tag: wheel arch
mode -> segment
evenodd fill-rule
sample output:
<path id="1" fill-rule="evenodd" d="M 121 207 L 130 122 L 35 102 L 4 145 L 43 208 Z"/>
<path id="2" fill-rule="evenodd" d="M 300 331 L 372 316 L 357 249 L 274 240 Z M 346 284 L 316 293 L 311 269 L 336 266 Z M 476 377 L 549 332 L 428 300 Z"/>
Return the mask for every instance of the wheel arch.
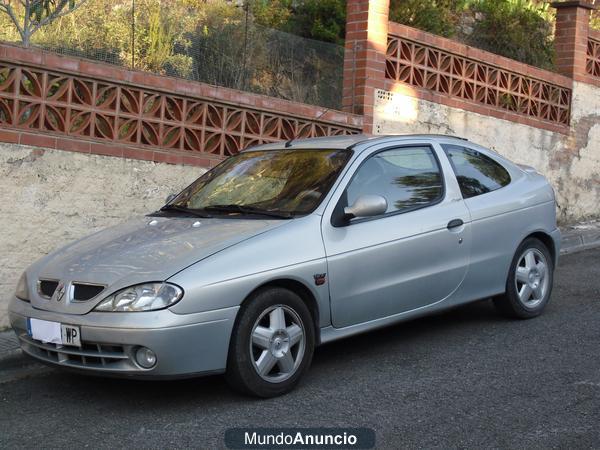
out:
<path id="1" fill-rule="evenodd" d="M 537 231 L 532 233 L 531 233 L 524 238 L 519 244 L 519 245 L 527 239 L 530 238 L 535 238 L 542 242 L 546 247 L 550 253 L 552 260 L 554 266 L 557 260 L 557 250 L 553 239 L 551 235 L 543 231 Z"/>
<path id="2" fill-rule="evenodd" d="M 242 302 L 240 306 L 241 307 L 251 299 L 256 292 L 273 287 L 279 287 L 287 289 L 298 295 L 307 306 L 312 317 L 315 336 L 315 344 L 319 345 L 321 341 L 319 321 L 320 317 L 318 304 L 314 295 L 308 287 L 303 283 L 297 280 L 289 278 L 279 278 L 277 279 L 269 280 L 260 285 L 250 292 Z"/>
<path id="3" fill-rule="evenodd" d="M 558 260 L 557 249 L 554 240 L 550 234 L 542 230 L 536 230 L 538 231 L 533 231 L 523 237 L 517 244 L 513 251 L 511 259 L 506 269 L 505 276 L 505 280 L 508 278 L 512 262 L 512 258 L 514 258 L 519 248 L 526 240 L 530 238 L 534 238 L 542 242 L 547 248 L 550 253 L 552 260 L 553 266 L 555 267 Z"/>

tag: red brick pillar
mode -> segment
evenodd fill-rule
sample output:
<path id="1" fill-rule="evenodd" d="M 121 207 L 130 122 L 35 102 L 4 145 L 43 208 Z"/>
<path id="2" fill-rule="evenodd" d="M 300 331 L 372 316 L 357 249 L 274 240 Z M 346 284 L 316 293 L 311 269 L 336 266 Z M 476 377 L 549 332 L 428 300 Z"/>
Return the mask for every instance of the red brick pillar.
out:
<path id="1" fill-rule="evenodd" d="M 588 39 L 590 16 L 590 11 L 596 8 L 589 1 L 581 0 L 570 0 L 550 3 L 552 7 L 556 8 L 556 22 L 555 43 L 557 70 L 562 74 L 576 80 L 581 80 L 581 77 L 585 77 L 586 71 L 586 58 Z"/>
<path id="2" fill-rule="evenodd" d="M 384 89 L 385 75 L 385 59 L 387 44 L 388 28 L 389 0 L 347 0 L 347 13 L 343 83 L 343 111 L 364 115 L 363 132 L 372 133 L 373 121 L 374 91 L 378 88 Z"/>

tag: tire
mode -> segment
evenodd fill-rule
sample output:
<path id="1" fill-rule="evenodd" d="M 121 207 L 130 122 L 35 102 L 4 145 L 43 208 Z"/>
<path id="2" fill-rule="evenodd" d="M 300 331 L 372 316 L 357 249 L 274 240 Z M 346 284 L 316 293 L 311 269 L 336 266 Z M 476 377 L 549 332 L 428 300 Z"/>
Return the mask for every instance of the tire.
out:
<path id="1" fill-rule="evenodd" d="M 537 316 L 542 313 L 550 298 L 553 284 L 553 259 L 547 247 L 540 240 L 533 238 L 526 238 L 518 248 L 512 260 L 506 284 L 506 290 L 504 294 L 496 297 L 493 300 L 496 309 L 502 314 L 508 317 L 522 319 L 529 319 Z"/>
<path id="2" fill-rule="evenodd" d="M 271 287 L 257 291 L 243 304 L 238 314 L 231 338 L 228 356 L 226 378 L 231 387 L 241 392 L 263 398 L 275 397 L 287 393 L 295 387 L 309 367 L 313 356 L 315 341 L 315 329 L 313 319 L 307 306 L 299 296 L 290 290 L 279 287 Z"/>

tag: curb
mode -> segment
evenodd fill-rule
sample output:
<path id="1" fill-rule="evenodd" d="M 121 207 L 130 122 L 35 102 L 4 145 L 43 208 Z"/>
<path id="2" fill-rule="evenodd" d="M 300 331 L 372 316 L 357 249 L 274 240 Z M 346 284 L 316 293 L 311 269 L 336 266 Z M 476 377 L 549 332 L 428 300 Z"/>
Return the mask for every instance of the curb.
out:
<path id="1" fill-rule="evenodd" d="M 598 242 L 587 243 L 583 243 L 575 245 L 572 245 L 574 246 L 563 249 L 561 248 L 560 254 L 562 255 L 573 254 L 578 252 L 592 249 L 600 247 L 600 241 L 596 241 Z"/>
<path id="2" fill-rule="evenodd" d="M 600 247 L 600 223 L 596 222 L 597 223 L 583 224 L 572 227 L 563 233 L 561 245 L 561 254 L 568 254 L 590 249 Z"/>

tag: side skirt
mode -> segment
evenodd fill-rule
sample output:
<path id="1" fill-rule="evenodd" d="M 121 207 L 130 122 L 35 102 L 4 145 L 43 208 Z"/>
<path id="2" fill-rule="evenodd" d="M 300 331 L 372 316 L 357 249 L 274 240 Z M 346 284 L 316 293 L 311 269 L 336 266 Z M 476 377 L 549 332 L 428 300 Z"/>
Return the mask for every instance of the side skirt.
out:
<path id="1" fill-rule="evenodd" d="M 447 298 L 432 304 L 397 314 L 357 324 L 342 328 L 336 328 L 332 326 L 324 327 L 320 329 L 320 343 L 323 344 L 362 333 L 382 328 L 442 311 L 452 309 L 458 306 L 483 300 L 486 300 L 491 297 L 486 297 L 482 299 L 464 301 L 459 303 L 453 302 L 449 302 Z"/>

